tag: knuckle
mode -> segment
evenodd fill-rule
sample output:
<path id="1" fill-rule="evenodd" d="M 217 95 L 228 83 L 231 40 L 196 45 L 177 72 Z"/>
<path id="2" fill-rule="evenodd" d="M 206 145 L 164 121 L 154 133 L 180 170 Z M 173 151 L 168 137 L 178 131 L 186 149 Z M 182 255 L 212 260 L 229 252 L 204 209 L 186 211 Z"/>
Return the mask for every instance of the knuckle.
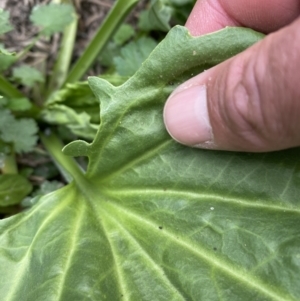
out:
<path id="1" fill-rule="evenodd" d="M 226 62 L 218 72 L 213 84 L 211 111 L 213 118 L 213 129 L 217 140 L 231 148 L 243 150 L 261 151 L 295 146 L 300 144 L 300 124 L 299 120 L 300 104 L 299 66 L 300 62 L 300 31 L 296 30 L 300 23 L 300 18 L 294 29 L 290 28 L 290 33 L 284 30 L 268 37 L 248 50 Z"/>
<path id="2" fill-rule="evenodd" d="M 225 80 L 223 111 L 223 116 L 226 120 L 229 130 L 237 136 L 238 140 L 244 143 L 246 148 L 250 145 L 255 145 L 260 147 L 264 144 L 267 137 L 266 128 L 267 130 L 268 117 L 265 113 L 265 108 L 262 99 L 262 94 L 261 85 L 265 71 L 253 60 L 245 60 L 241 57 L 240 59 L 233 59 L 230 63 Z"/>

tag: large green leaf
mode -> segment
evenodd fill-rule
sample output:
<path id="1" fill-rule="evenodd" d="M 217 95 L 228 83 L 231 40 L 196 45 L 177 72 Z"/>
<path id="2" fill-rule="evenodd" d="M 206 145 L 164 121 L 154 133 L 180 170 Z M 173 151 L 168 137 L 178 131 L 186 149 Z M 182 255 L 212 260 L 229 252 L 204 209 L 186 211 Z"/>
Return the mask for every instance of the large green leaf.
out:
<path id="1" fill-rule="evenodd" d="M 90 78 L 90 85 L 101 102 L 101 123 L 93 144 L 74 142 L 65 148 L 65 153 L 72 155 L 87 155 L 90 161 L 86 176 L 74 171 L 74 182 L 64 188 L 43 197 L 31 210 L 2 221 L 0 225 L 0 293 L 2 300 L 167 300 L 210 300 L 235 301 L 300 300 L 299 278 L 300 268 L 300 208 L 299 204 L 300 178 L 299 149 L 267 154 L 230 153 L 191 149 L 173 142 L 163 127 L 162 112 L 165 99 L 179 82 L 241 51 L 262 37 L 247 29 L 228 29 L 198 38 L 191 37 L 183 27 L 175 27 L 154 51 L 136 74 L 122 86 L 115 87 L 98 78 Z"/>

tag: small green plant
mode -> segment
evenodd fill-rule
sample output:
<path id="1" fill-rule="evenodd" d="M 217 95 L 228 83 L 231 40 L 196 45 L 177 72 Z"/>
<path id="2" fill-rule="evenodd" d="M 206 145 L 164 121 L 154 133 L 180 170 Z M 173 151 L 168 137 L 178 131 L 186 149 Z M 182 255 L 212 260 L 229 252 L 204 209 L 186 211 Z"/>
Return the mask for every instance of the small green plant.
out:
<path id="1" fill-rule="evenodd" d="M 118 0 L 96 35 L 79 60 L 69 67 L 76 33 L 76 18 L 71 4 L 53 4 L 33 9 L 31 20 L 41 27 L 39 36 L 50 35 L 65 26 L 60 54 L 49 79 L 26 66 L 14 67 L 11 78 L 31 91 L 26 96 L 4 77 L 0 77 L 0 90 L 3 96 L 0 100 L 0 140 L 1 144 L 0 209 L 7 217 L 0 221 L 0 300 L 229 300 L 287 301 L 299 299 L 300 246 L 299 233 L 299 204 L 300 186 L 298 161 L 299 149 L 267 154 L 254 154 L 219 152 L 192 149 L 178 144 L 169 137 L 163 125 L 162 112 L 165 99 L 180 83 L 242 51 L 264 36 L 246 28 L 227 28 L 215 33 L 195 38 L 190 35 L 184 27 L 176 26 L 169 31 L 170 18 L 184 19 L 186 9 L 194 3 L 187 0 L 151 1 L 148 9 L 141 14 L 138 36 L 131 26 L 123 25 L 116 31 L 124 17 L 138 1 Z M 32 192 L 32 183 L 27 179 L 33 170 L 19 169 L 16 158 L 29 150 L 48 164 L 51 157 L 56 166 L 50 173 L 61 174 L 67 184 L 63 188 L 60 181 L 45 181 Z M 95 60 L 100 60 L 107 69 L 104 74 L 79 82 Z M 1 55 L 15 64 L 25 54 L 10 54 L 3 50 Z M 1 12 L 0 19 L 4 31 L 10 30 L 7 13 Z M 88 158 L 87 170 L 82 165 L 82 157 Z M 148 32 L 158 29 L 155 40 Z M 72 137 L 76 140 L 63 147 L 63 141 L 70 141 Z M 37 146 L 37 141 L 41 141 L 44 149 Z M 53 14 L 59 21 L 53 25 Z M 41 103 L 37 94 L 45 97 Z"/>

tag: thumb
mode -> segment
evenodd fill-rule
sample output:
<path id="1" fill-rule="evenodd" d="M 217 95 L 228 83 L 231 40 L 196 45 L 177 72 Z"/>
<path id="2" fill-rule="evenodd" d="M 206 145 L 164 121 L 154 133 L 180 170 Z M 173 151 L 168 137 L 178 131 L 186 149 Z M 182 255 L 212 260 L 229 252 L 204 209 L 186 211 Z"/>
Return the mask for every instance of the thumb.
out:
<path id="1" fill-rule="evenodd" d="M 166 127 L 171 136 L 179 142 L 193 147 L 227 150 L 259 152 L 278 150 L 300 145 L 300 18 L 294 23 L 267 37 L 242 53 L 193 78 L 179 86 L 170 96 L 165 106 L 164 117 Z"/>

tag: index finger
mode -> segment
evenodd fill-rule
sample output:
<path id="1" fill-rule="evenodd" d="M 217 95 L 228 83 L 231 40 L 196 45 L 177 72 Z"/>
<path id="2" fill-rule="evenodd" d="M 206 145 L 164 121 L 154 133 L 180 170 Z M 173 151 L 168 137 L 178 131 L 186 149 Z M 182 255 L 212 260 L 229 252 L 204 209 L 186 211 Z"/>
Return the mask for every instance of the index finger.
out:
<path id="1" fill-rule="evenodd" d="M 186 26 L 188 28 L 192 35 L 197 36 L 219 30 L 227 26 L 239 26 L 248 27 L 264 33 L 269 33 L 275 31 L 284 26 L 288 25 L 300 15 L 300 1 L 296 0 L 263 0 L 265 1 L 257 0 L 198 0 L 195 5 L 187 21 Z"/>

